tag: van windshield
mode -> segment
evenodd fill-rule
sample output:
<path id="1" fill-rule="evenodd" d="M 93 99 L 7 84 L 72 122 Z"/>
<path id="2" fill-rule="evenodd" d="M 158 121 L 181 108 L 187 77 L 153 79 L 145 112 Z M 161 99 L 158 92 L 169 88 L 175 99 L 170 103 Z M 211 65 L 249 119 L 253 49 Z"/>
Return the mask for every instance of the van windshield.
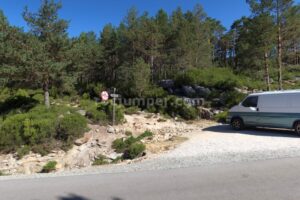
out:
<path id="1" fill-rule="evenodd" d="M 257 107 L 258 101 L 258 96 L 251 96 L 247 98 L 243 101 L 242 106 L 247 107 Z"/>

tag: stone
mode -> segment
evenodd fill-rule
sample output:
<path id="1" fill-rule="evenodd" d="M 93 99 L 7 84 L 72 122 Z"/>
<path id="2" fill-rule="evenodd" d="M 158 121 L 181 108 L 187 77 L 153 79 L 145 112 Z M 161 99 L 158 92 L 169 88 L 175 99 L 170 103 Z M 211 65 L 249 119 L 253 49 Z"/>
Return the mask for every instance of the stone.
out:
<path id="1" fill-rule="evenodd" d="M 213 115 L 213 111 L 212 113 L 209 109 L 202 107 L 198 107 L 198 108 L 200 115 L 201 119 L 205 119 L 209 120 L 213 119 L 214 113 Z"/>
<path id="2" fill-rule="evenodd" d="M 122 153 L 118 153 L 114 152 L 106 156 L 108 158 L 112 160 L 118 159 L 117 158 L 122 156 Z"/>
<path id="3" fill-rule="evenodd" d="M 107 129 L 107 133 L 115 133 L 115 131 L 114 127 L 110 126 L 108 126 Z"/>
<path id="4" fill-rule="evenodd" d="M 174 87 L 174 81 L 170 79 L 165 79 L 167 80 L 163 80 L 159 81 L 158 85 L 164 89 L 170 89 Z"/>
<path id="5" fill-rule="evenodd" d="M 184 96 L 189 97 L 195 97 L 196 95 L 196 91 L 192 88 L 194 87 L 188 86 L 182 86 L 182 91 Z"/>
<path id="6" fill-rule="evenodd" d="M 200 86 L 196 86 L 198 85 L 194 86 L 194 90 L 196 91 L 196 95 L 197 97 L 206 98 L 211 94 L 211 90 L 208 88 L 207 88 Z"/>
<path id="7" fill-rule="evenodd" d="M 78 110 L 77 113 L 81 114 L 79 115 L 85 116 L 86 115 L 86 111 L 84 110 Z"/>

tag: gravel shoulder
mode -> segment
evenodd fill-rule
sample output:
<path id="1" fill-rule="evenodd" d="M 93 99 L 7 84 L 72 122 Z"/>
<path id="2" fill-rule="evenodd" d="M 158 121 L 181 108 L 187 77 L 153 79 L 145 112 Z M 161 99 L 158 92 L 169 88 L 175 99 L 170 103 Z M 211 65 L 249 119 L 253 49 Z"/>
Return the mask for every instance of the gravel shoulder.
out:
<path id="1" fill-rule="evenodd" d="M 256 129 L 237 132 L 231 130 L 229 126 L 225 125 L 216 125 L 193 132 L 188 135 L 189 139 L 180 145 L 175 149 L 165 153 L 153 156 L 148 159 L 139 162 L 128 164 L 123 164 L 99 167 L 90 167 L 81 169 L 50 174 L 42 174 L 0 177 L 0 179 L 38 178 L 43 177 L 68 176 L 87 174 L 110 173 L 118 173 L 139 171 L 158 170 L 199 166 L 217 164 L 222 164 L 234 162 L 244 162 L 258 160 L 263 160 L 296 157 L 300 157 L 300 138 L 293 134 L 293 132 L 281 130 L 272 130 Z"/>

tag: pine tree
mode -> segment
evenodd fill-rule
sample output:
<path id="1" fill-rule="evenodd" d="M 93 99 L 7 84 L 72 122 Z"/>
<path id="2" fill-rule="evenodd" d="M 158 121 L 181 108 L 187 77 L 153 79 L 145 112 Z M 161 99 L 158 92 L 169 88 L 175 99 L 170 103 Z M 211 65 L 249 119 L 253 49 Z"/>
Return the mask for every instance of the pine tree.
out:
<path id="1" fill-rule="evenodd" d="M 45 104 L 48 108 L 50 106 L 49 95 L 49 90 L 51 79 L 65 67 L 67 63 L 64 63 L 65 49 L 64 49 L 67 45 L 67 36 L 66 32 L 68 27 L 68 22 L 64 20 L 58 18 L 58 10 L 62 7 L 61 3 L 55 3 L 54 0 L 44 0 L 40 8 L 37 13 L 33 13 L 29 12 L 27 6 L 23 14 L 24 19 L 30 27 L 33 34 L 45 45 L 45 49 L 47 56 L 47 58 L 43 64 L 39 68 L 38 77 L 42 82 L 45 98 Z"/>

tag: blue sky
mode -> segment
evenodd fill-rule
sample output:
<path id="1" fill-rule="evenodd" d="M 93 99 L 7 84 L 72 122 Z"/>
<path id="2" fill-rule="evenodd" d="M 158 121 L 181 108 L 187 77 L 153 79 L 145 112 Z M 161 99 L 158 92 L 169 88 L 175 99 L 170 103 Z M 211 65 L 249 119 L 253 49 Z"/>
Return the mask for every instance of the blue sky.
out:
<path id="1" fill-rule="evenodd" d="M 147 10 L 150 15 L 154 15 L 161 7 L 169 13 L 170 13 L 179 6 L 184 10 L 191 10 L 197 3 L 201 4 L 208 15 L 221 21 L 226 28 L 230 27 L 233 21 L 243 16 L 248 16 L 250 13 L 249 8 L 245 1 L 247 0 L 62 0 L 63 6 L 59 13 L 61 17 L 70 21 L 69 34 L 72 36 L 76 36 L 83 32 L 92 31 L 99 33 L 105 24 L 110 23 L 114 25 L 118 25 L 124 17 L 129 9 L 133 6 L 137 8 L 140 14 Z M 21 14 L 25 6 L 27 5 L 31 11 L 36 11 L 40 4 L 41 0 L 0 0 L 0 7 L 4 12 L 10 23 L 17 26 L 22 27 L 27 30 L 26 24 L 22 18 Z M 300 0 L 295 1 L 300 2 Z"/>

